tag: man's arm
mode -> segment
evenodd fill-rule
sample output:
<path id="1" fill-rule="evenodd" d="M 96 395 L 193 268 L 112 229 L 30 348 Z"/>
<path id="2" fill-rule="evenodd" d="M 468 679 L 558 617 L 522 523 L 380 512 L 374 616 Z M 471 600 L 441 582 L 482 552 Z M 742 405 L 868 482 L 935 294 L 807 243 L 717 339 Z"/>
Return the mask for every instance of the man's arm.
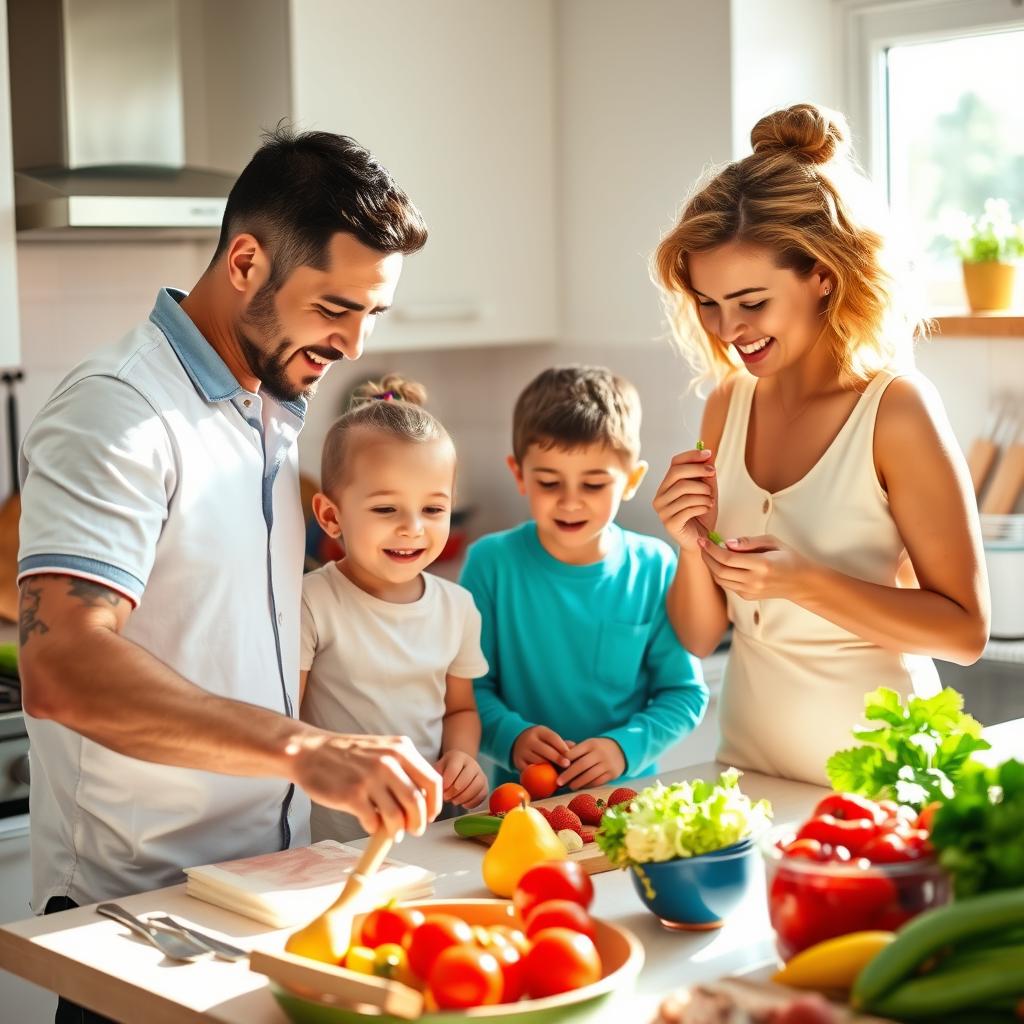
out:
<path id="1" fill-rule="evenodd" d="M 20 586 L 19 661 L 25 711 L 33 717 L 55 721 L 119 753 L 142 760 L 233 775 L 286 778 L 300 786 L 317 802 L 354 813 L 369 832 L 382 827 L 393 834 L 404 828 L 418 835 L 441 808 L 440 779 L 405 737 L 346 736 L 328 732 L 266 709 L 213 695 L 193 684 L 121 634 L 131 612 L 130 600 L 98 582 L 57 574 L 25 576 Z"/>

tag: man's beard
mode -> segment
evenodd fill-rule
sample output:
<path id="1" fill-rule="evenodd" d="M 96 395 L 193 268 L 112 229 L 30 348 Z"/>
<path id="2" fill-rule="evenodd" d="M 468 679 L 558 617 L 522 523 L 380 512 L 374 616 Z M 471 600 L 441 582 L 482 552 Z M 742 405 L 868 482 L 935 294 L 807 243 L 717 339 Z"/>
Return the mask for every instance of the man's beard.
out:
<path id="1" fill-rule="evenodd" d="M 249 337 L 238 327 L 235 332 L 241 349 L 251 371 L 270 395 L 280 401 L 291 402 L 301 398 L 309 399 L 315 394 L 319 380 L 315 380 L 307 385 L 295 385 L 288 377 L 286 368 L 288 360 L 284 355 L 293 345 L 289 338 L 282 338 L 277 344 L 273 352 L 267 352 Z M 242 323 L 256 329 L 263 337 L 274 338 L 280 334 L 281 326 L 277 316 L 274 298 L 276 289 L 268 281 L 256 293 L 242 318 Z"/>

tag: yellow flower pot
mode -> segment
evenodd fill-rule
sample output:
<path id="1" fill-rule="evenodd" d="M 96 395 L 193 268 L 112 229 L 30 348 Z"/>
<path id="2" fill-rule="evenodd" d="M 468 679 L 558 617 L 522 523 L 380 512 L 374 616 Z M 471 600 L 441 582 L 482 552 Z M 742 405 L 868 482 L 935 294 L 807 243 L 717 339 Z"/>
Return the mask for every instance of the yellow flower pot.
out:
<path id="1" fill-rule="evenodd" d="M 976 312 L 1008 309 L 1012 303 L 1016 268 L 1015 264 L 992 261 L 966 262 L 962 263 L 964 283 L 970 309 Z"/>

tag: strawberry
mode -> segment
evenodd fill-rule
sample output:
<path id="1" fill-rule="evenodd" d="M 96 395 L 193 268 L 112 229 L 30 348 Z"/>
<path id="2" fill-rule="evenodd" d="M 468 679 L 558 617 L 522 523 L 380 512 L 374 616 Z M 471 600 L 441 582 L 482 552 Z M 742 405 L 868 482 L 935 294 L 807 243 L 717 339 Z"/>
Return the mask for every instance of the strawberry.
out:
<path id="1" fill-rule="evenodd" d="M 548 820 L 551 827 L 556 833 L 563 829 L 570 829 L 578 834 L 582 834 L 582 823 L 578 815 L 567 807 L 563 805 L 558 805 L 553 810 Z"/>
<path id="2" fill-rule="evenodd" d="M 637 795 L 636 791 L 627 787 L 620 787 L 611 793 L 607 801 L 607 806 L 612 807 L 633 800 Z"/>
<path id="3" fill-rule="evenodd" d="M 592 794 L 579 794 L 568 803 L 568 808 L 579 816 L 582 824 L 593 826 L 599 825 L 603 811 L 603 801 L 597 801 Z"/>
<path id="4" fill-rule="evenodd" d="M 594 830 L 588 830 L 584 829 L 580 834 L 582 840 L 585 845 L 595 841 L 595 834 Z"/>
<path id="5" fill-rule="evenodd" d="M 533 805 L 535 810 L 536 810 L 546 819 L 544 820 L 550 821 L 551 813 L 552 813 L 550 809 L 543 806 Z"/>

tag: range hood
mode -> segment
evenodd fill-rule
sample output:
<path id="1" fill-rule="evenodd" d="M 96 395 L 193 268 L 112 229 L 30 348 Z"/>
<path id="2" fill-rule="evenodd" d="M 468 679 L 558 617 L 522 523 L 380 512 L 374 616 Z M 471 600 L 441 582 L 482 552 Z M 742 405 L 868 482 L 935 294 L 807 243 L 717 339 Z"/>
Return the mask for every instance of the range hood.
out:
<path id="1" fill-rule="evenodd" d="M 68 229 L 219 229 L 233 175 L 186 166 L 183 77 L 178 0 L 7 0 L 8 8 L 16 225 L 19 233 Z"/>

